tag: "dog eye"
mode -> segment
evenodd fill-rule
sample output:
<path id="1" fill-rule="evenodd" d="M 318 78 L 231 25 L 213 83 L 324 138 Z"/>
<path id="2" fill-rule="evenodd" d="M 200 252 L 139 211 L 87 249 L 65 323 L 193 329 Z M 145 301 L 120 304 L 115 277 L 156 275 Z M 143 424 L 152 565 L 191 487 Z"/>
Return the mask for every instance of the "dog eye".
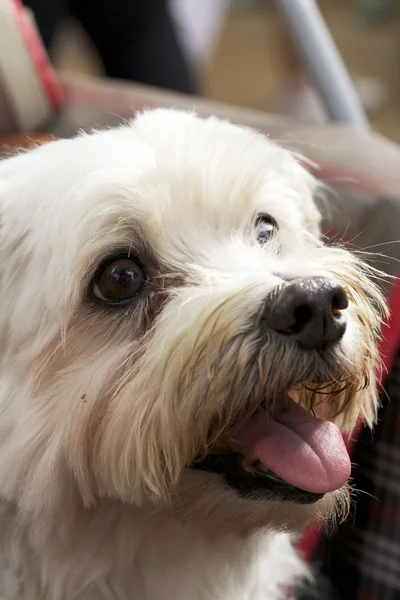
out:
<path id="1" fill-rule="evenodd" d="M 276 232 L 278 228 L 277 223 L 274 218 L 269 215 L 262 215 L 257 218 L 256 225 L 257 240 L 260 244 L 264 244 L 270 240 Z"/>
<path id="2" fill-rule="evenodd" d="M 109 304 L 116 304 L 127 303 L 140 292 L 146 280 L 146 274 L 144 270 L 136 261 L 129 257 L 121 256 L 112 259 L 99 269 L 97 273 L 92 287 L 92 291 L 95 297 Z"/>

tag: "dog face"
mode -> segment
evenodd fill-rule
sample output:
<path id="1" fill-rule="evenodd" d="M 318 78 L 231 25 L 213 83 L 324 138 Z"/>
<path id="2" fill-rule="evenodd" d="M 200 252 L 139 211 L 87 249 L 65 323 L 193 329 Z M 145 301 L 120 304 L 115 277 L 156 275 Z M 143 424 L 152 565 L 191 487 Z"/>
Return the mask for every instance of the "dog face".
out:
<path id="1" fill-rule="evenodd" d="M 292 155 L 258 134 L 214 119 L 203 120 L 179 111 L 156 110 L 139 115 L 133 123 L 118 129 L 57 141 L 4 161 L 0 166 L 1 255 L 0 306 L 2 449 L 0 460 L 0 490 L 28 512 L 66 504 L 66 489 L 89 507 L 105 497 L 140 506 L 171 511 L 177 518 L 212 522 L 215 528 L 298 527 L 311 517 L 329 516 L 346 496 L 345 485 L 349 475 L 349 461 L 336 425 L 352 427 L 359 414 L 371 424 L 376 412 L 375 368 L 382 299 L 362 264 L 345 250 L 323 246 L 319 239 L 319 214 L 313 202 L 314 182 Z"/>

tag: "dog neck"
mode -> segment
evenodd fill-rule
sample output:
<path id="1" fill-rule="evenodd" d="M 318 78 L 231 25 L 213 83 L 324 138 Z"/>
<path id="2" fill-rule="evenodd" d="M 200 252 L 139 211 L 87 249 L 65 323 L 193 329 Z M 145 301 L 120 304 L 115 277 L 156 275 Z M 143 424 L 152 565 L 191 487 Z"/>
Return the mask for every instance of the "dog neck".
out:
<path id="1" fill-rule="evenodd" d="M 166 511 L 148 510 L 125 506 L 118 502 L 104 501 L 94 508 L 85 509 L 81 504 L 72 502 L 71 494 L 66 491 L 71 500 L 50 520 L 47 514 L 21 526 L 24 520 L 9 503 L 0 505 L 0 563 L 3 573 L 0 577 L 5 584 L 13 579 L 15 572 L 19 572 L 24 592 L 18 595 L 19 600 L 38 600 L 46 589 L 45 597 L 82 600 L 105 600 L 115 593 L 119 600 L 162 600 L 166 598 L 177 600 L 208 600 L 211 596 L 219 600 L 241 600 L 246 597 L 281 599 L 280 583 L 305 574 L 304 566 L 296 556 L 287 534 L 252 535 L 246 538 L 237 534 L 211 540 L 211 535 L 205 535 L 204 524 L 196 523 L 182 525 L 169 516 Z M 14 550 L 6 563 L 2 558 L 11 546 Z"/>

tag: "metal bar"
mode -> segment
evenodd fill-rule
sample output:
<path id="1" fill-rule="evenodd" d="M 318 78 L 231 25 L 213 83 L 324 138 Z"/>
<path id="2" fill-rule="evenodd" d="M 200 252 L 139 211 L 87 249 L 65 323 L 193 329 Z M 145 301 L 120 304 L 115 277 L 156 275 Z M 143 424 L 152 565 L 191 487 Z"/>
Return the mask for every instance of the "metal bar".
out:
<path id="1" fill-rule="evenodd" d="M 298 47 L 307 68 L 324 102 L 331 117 L 335 121 L 350 123 L 363 130 L 369 129 L 369 123 L 355 88 L 322 16 L 314 0 L 275 0 Z"/>

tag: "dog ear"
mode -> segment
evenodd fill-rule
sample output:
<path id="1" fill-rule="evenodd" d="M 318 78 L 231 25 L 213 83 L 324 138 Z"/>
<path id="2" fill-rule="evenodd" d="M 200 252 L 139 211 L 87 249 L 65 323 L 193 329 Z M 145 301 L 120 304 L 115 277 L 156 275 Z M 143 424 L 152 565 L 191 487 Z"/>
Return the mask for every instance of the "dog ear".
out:
<path id="1" fill-rule="evenodd" d="M 49 134 L 35 133 L 27 133 L 25 134 L 16 134 L 10 135 L 4 138 L 0 139 L 0 153 L 6 155 L 7 155 L 18 149 L 25 150 L 31 149 L 57 139 L 53 136 Z"/>

